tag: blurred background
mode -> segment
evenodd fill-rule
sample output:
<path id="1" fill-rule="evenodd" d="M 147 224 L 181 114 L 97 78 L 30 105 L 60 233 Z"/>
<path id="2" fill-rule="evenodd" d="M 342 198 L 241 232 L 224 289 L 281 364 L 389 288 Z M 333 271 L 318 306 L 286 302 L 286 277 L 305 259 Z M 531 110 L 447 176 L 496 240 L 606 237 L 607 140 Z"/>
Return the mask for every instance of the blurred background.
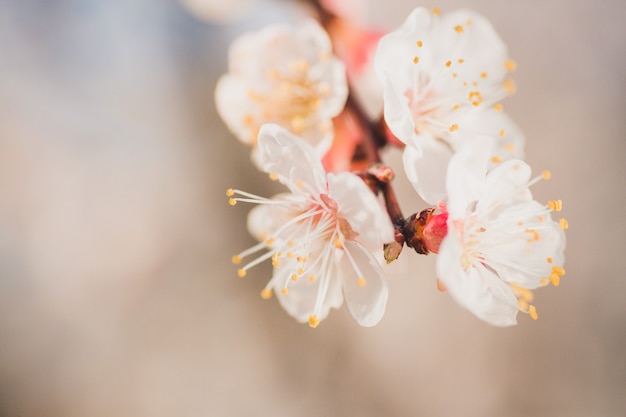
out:
<path id="1" fill-rule="evenodd" d="M 563 199 L 569 224 L 566 275 L 559 286 L 537 291 L 538 322 L 520 314 L 517 328 L 492 328 L 459 307 L 434 285 L 434 258 L 405 253 L 390 275 L 390 297 L 387 314 L 376 328 L 359 328 L 344 308 L 335 312 L 315 330 L 295 322 L 282 311 L 275 299 L 264 301 L 259 295 L 271 272 L 266 265 L 239 279 L 230 256 L 254 243 L 245 228 L 246 206 L 229 207 L 223 191 L 231 186 L 268 196 L 278 190 L 249 163 L 249 150 L 230 135 L 215 113 L 213 90 L 217 77 L 227 70 L 227 44 L 240 33 L 272 22 L 289 21 L 299 10 L 289 1 L 242 1 L 251 7 L 227 22 L 231 11 L 209 8 L 241 3 L 187 0 L 188 7 L 174 0 L 1 0 L 0 5 L 0 399 L 0 415 L 13 417 L 188 416 L 312 416 L 619 417 L 626 413 L 626 272 L 624 206 L 626 102 L 625 7 L 622 1 L 569 0 L 516 2 L 479 0 L 441 0 L 436 5 L 444 12 L 465 6 L 489 17 L 517 62 L 517 94 L 503 103 L 528 136 L 527 159 L 536 172 L 550 168 L 554 178 L 533 188 L 537 200 Z M 363 15 L 376 28 L 394 29 L 418 3 L 407 0 L 370 1 Z M 400 177 L 396 183 L 406 212 L 425 207 Z M 399 152 L 390 152 L 386 159 L 399 167 Z"/>

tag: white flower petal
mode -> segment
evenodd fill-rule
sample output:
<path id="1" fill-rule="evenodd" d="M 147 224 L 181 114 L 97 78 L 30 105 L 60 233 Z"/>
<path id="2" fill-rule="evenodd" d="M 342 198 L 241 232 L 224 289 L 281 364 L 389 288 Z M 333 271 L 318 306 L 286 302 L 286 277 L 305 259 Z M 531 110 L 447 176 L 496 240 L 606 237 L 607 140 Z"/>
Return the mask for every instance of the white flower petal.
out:
<path id="1" fill-rule="evenodd" d="M 403 160 L 405 171 L 409 180 L 417 192 L 423 200 L 430 204 L 435 204 L 439 201 L 443 201 L 446 197 L 446 191 L 445 182 L 448 163 L 452 154 L 451 150 L 444 144 L 438 141 L 430 140 L 421 142 L 419 148 L 409 145 L 406 146 L 403 154 Z"/>
<path id="2" fill-rule="evenodd" d="M 332 278 L 328 280 L 328 288 L 320 308 L 316 310 L 316 302 L 323 282 L 320 278 L 312 282 L 303 277 L 295 281 L 291 280 L 291 275 L 295 269 L 293 262 L 283 262 L 281 265 L 275 268 L 274 275 L 270 285 L 273 287 L 277 298 L 283 308 L 293 317 L 298 321 L 302 323 L 307 323 L 312 315 L 316 314 L 317 319 L 321 321 L 325 319 L 332 308 L 338 309 L 343 303 L 343 296 L 341 284 L 338 279 Z M 282 291 L 286 281 L 288 284 L 288 292 L 284 295 Z"/>
<path id="3" fill-rule="evenodd" d="M 445 285 L 450 295 L 462 306 L 483 320 L 495 326 L 510 326 L 516 324 L 516 316 L 518 312 L 517 299 L 510 286 L 502 281 L 497 275 L 486 268 L 479 266 L 471 266 L 465 271 L 461 261 L 463 255 L 461 246 L 454 235 L 449 235 L 443 240 L 437 260 L 437 276 Z"/>
<path id="4" fill-rule="evenodd" d="M 394 230 L 388 215 L 377 198 L 361 178 L 352 173 L 343 172 L 335 174 L 328 174 L 329 196 L 339 204 L 338 216 L 348 220 L 351 227 L 360 237 L 367 244 L 380 247 L 394 239 Z"/>
<path id="5" fill-rule="evenodd" d="M 301 193 L 304 186 L 309 188 L 305 191 L 318 194 L 325 193 L 327 188 L 326 175 L 318 155 L 310 145 L 278 125 L 266 124 L 261 127 L 258 140 L 259 152 L 259 161 L 264 171 L 271 174 L 278 174 L 278 179 L 295 193 Z"/>
<path id="6" fill-rule="evenodd" d="M 388 297 L 388 289 L 384 273 L 379 263 L 371 253 L 357 242 L 346 241 L 343 249 L 349 253 L 344 255 L 340 263 L 341 279 L 345 301 L 348 308 L 354 318 L 361 326 L 370 327 L 376 325 L 384 314 Z M 358 274 L 349 258 L 350 256 L 358 268 L 361 275 Z"/>

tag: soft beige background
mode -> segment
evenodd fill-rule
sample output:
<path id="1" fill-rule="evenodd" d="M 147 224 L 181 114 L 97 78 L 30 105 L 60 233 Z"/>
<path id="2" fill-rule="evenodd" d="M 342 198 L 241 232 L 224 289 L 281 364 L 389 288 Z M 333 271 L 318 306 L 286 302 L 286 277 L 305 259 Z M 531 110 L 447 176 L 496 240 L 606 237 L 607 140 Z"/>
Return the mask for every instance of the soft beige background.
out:
<path id="1" fill-rule="evenodd" d="M 442 11 L 470 7 L 490 17 L 520 66 L 515 76 L 520 91 L 504 105 L 528 135 L 527 158 L 536 171 L 552 169 L 553 179 L 534 188 L 538 200 L 563 198 L 569 224 L 566 275 L 560 287 L 537 291 L 538 322 L 521 315 L 518 327 L 501 329 L 482 323 L 436 290 L 433 278 L 433 258 L 407 254 L 392 276 L 388 311 L 381 324 L 371 330 L 358 327 L 343 308 L 313 330 L 290 319 L 273 300 L 264 302 L 258 295 L 271 270 L 260 267 L 244 280 L 237 278 L 229 257 L 253 243 L 245 229 L 246 206 L 228 207 L 224 192 L 230 185 L 268 195 L 277 190 L 248 163 L 248 150 L 231 137 L 215 114 L 212 95 L 215 80 L 225 69 L 227 43 L 242 30 L 287 18 L 280 5 L 266 5 L 232 26 L 208 24 L 193 17 L 175 1 L 3 0 L 0 4 L 0 407 L 1 416 L 42 417 L 308 416 L 619 417 L 626 412 L 626 309 L 624 193 L 625 155 L 625 7 L 622 1 L 440 1 Z M 418 2 L 389 0 L 371 3 L 371 22 L 390 29 L 399 24 Z M 398 182 L 406 212 L 424 208 L 403 181 Z M 388 161 L 400 161 L 394 152 Z"/>

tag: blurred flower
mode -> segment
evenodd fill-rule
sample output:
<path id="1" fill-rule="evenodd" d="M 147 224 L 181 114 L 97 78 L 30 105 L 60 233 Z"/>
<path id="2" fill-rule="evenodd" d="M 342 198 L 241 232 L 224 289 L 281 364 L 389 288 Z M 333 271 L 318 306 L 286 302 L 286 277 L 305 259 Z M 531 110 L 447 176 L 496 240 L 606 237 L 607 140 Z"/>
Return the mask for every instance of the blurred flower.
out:
<path id="1" fill-rule="evenodd" d="M 332 55 L 332 47 L 326 32 L 312 19 L 296 27 L 277 25 L 269 26 L 258 32 L 244 34 L 234 41 L 229 50 L 229 72 L 221 77 L 216 87 L 215 96 L 218 112 L 229 128 L 241 141 L 250 145 L 255 144 L 260 126 L 266 123 L 277 123 L 316 146 L 321 154 L 330 146 L 333 134 L 332 118 L 340 113 L 344 106 L 348 92 L 344 65 Z"/>
<path id="2" fill-rule="evenodd" d="M 289 188 L 290 192 L 267 199 L 237 190 L 228 190 L 231 204 L 241 201 L 260 204 L 249 213 L 248 228 L 262 242 L 235 256 L 232 261 L 239 263 L 246 257 L 267 248 L 268 252 L 251 261 L 238 270 L 243 277 L 251 267 L 271 258 L 274 268 L 273 276 L 262 293 L 263 298 L 269 298 L 274 290 L 284 308 L 300 322 L 308 322 L 313 328 L 328 315 L 330 309 L 340 307 L 344 298 L 353 317 L 363 326 L 373 326 L 381 319 L 385 309 L 388 291 L 383 270 L 371 250 L 381 250 L 384 243 L 393 239 L 393 228 L 387 215 L 372 192 L 358 176 L 350 173 L 326 174 L 316 153 L 308 144 L 277 125 L 265 125 L 260 130 L 258 144 L 260 164 L 263 170 Z"/>
<path id="3" fill-rule="evenodd" d="M 240 17 L 252 8 L 252 6 L 261 0 L 231 0 L 227 1 L 219 0 L 180 0 L 183 5 L 192 13 L 197 17 L 201 19 L 213 22 L 227 22 Z"/>
<path id="4" fill-rule="evenodd" d="M 407 145 L 405 152 L 405 169 L 410 180 L 423 199 L 430 203 L 445 199 L 445 177 L 447 164 L 454 151 L 464 146 L 474 146 L 471 139 L 482 136 L 490 139 L 489 148 L 493 166 L 501 161 L 521 157 L 524 139 L 518 127 L 503 112 L 499 101 L 515 89 L 512 80 L 506 78 L 508 72 L 515 68 L 514 62 L 507 58 L 507 49 L 489 22 L 482 16 L 472 11 L 462 10 L 440 16 L 438 9 L 431 12 L 423 8 L 417 8 L 409 16 L 401 27 L 381 38 L 376 52 L 375 65 L 384 90 L 384 117 L 392 133 Z"/>
<path id="5" fill-rule="evenodd" d="M 447 185 L 449 200 L 441 215 L 447 217 L 446 225 L 448 232 L 438 249 L 437 276 L 456 301 L 482 319 L 496 326 L 507 326 L 515 324 L 518 311 L 528 312 L 533 319 L 537 318 L 531 290 L 549 284 L 558 285 L 560 277 L 566 273 L 562 267 L 564 261 L 565 235 L 563 229 L 567 228 L 567 223 L 563 218 L 558 222 L 551 219 L 551 212 L 561 210 L 561 200 L 551 202 L 546 206 L 534 200 L 528 187 L 542 178 L 549 178 L 549 171 L 530 181 L 530 167 L 521 160 L 507 161 L 487 173 L 488 154 L 486 148 L 475 150 L 465 148 L 453 155 L 448 168 Z"/>

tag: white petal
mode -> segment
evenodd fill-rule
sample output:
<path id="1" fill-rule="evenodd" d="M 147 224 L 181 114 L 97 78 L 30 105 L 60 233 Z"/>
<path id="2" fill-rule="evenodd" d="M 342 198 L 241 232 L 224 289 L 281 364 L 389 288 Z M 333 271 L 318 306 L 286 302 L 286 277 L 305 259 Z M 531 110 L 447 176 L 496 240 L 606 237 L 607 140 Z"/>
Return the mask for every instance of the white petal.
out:
<path id="1" fill-rule="evenodd" d="M 469 205 L 480 199 L 484 195 L 486 187 L 485 174 L 487 170 L 490 139 L 482 137 L 474 137 L 460 133 L 457 135 L 464 136 L 466 141 L 472 141 L 472 146 L 464 146 L 450 159 L 446 179 L 446 188 L 448 195 L 448 210 L 451 219 L 464 218 Z"/>
<path id="2" fill-rule="evenodd" d="M 517 306 L 517 299 L 509 284 L 504 282 L 495 274 L 483 266 L 470 266 L 467 270 L 463 270 L 462 259 L 462 248 L 454 235 L 448 235 L 442 243 L 437 260 L 437 276 L 446 286 L 450 295 L 462 306 L 483 320 L 495 326 L 510 326 L 516 324 L 516 316 L 519 310 Z"/>
<path id="3" fill-rule="evenodd" d="M 316 301 L 323 282 L 321 279 L 317 279 L 313 282 L 309 281 L 306 277 L 302 277 L 296 281 L 291 280 L 291 274 L 298 268 L 292 263 L 286 261 L 281 263 L 278 267 L 274 268 L 274 275 L 270 284 L 274 289 L 277 298 L 284 309 L 299 322 L 304 323 L 308 322 L 311 315 L 316 314 L 319 321 L 324 320 L 328 315 L 331 309 L 341 307 L 343 300 L 343 295 L 340 281 L 331 275 L 328 281 L 328 289 L 319 310 L 315 311 Z M 284 294 L 281 292 L 285 282 L 288 282 L 288 293 Z"/>
<path id="4" fill-rule="evenodd" d="M 353 230 L 358 233 L 361 239 L 372 246 L 380 246 L 394 240 L 394 230 L 388 215 L 377 198 L 365 183 L 357 175 L 345 172 L 334 174 L 328 174 L 329 196 L 338 203 L 338 216 L 348 221 Z"/>
<path id="5" fill-rule="evenodd" d="M 251 104 L 247 98 L 247 87 L 240 78 L 235 77 L 230 74 L 224 74 L 218 81 L 216 85 L 215 98 L 216 110 L 231 132 L 241 141 L 249 145 L 256 143 L 258 126 L 254 122 L 250 123 L 244 123 L 245 117 L 251 117 L 253 121 L 257 111 Z"/>
<path id="6" fill-rule="evenodd" d="M 510 205 L 516 201 L 529 201 L 532 197 L 531 193 L 526 185 L 530 179 L 531 171 L 530 167 L 524 162 L 520 160 L 511 160 L 503 163 L 488 173 L 486 177 L 486 191 L 476 206 L 476 214 L 479 215 L 497 205 L 506 204 Z"/>
<path id="7" fill-rule="evenodd" d="M 452 155 L 451 150 L 443 143 L 430 138 L 421 142 L 419 148 L 409 145 L 406 146 L 403 154 L 403 160 L 405 171 L 409 180 L 417 192 L 423 200 L 430 204 L 435 204 L 439 201 L 445 200 L 447 194 L 445 180 L 448 163 Z"/>
<path id="8" fill-rule="evenodd" d="M 348 256 L 343 256 L 340 265 L 341 280 L 346 304 L 353 317 L 361 326 L 370 327 L 376 325 L 381 319 L 384 314 L 388 297 L 388 289 L 383 270 L 378 262 L 370 252 L 357 242 L 345 241 L 344 250 L 348 251 L 360 271 L 360 276 L 356 271 Z M 359 278 L 365 278 L 365 285 L 359 286 Z"/>
<path id="9" fill-rule="evenodd" d="M 259 152 L 259 161 L 264 172 L 278 174 L 280 182 L 286 185 L 293 193 L 301 193 L 303 189 L 308 192 L 315 194 L 325 193 L 327 188 L 325 171 L 317 154 L 311 146 L 301 139 L 276 124 L 266 124 L 261 127 L 258 140 Z"/>

